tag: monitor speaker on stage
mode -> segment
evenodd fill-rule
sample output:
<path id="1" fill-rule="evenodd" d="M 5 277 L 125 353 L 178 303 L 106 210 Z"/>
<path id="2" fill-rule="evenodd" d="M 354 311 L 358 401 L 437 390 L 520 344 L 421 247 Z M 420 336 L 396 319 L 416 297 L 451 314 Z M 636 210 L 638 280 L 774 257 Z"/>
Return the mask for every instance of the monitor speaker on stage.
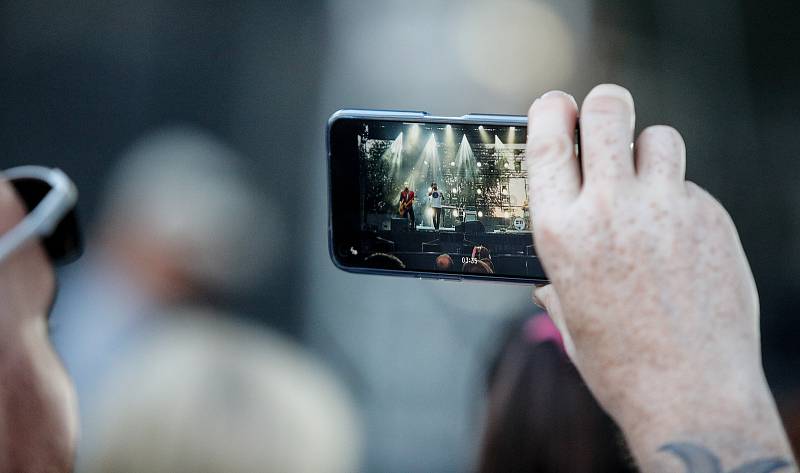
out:
<path id="1" fill-rule="evenodd" d="M 459 232 L 469 234 L 474 234 L 485 233 L 485 227 L 481 221 L 476 220 L 474 221 L 468 221 L 460 224 L 456 226 L 456 232 Z"/>
<path id="2" fill-rule="evenodd" d="M 455 231 L 457 232 L 441 232 L 439 235 L 439 240 L 443 243 L 461 243 L 464 239 L 464 233 Z"/>
<path id="3" fill-rule="evenodd" d="M 409 226 L 409 220 L 405 218 L 397 217 L 392 217 L 390 227 L 392 232 L 396 232 L 408 230 Z"/>

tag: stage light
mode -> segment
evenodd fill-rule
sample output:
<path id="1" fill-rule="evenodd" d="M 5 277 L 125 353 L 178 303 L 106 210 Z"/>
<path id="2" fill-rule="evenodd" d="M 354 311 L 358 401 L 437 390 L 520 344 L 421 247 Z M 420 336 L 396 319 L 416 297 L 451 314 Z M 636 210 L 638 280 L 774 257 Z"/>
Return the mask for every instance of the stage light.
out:
<path id="1" fill-rule="evenodd" d="M 385 150 L 382 156 L 382 159 L 388 161 L 390 165 L 392 174 L 396 174 L 403 163 L 403 140 L 404 136 L 402 132 L 400 132 L 388 149 Z"/>
<path id="2" fill-rule="evenodd" d="M 454 162 L 456 161 L 451 161 L 450 166 L 453 167 L 454 167 L 456 163 Z"/>
<path id="3" fill-rule="evenodd" d="M 452 214 L 455 218 L 459 217 L 459 211 L 457 210 L 453 210 Z"/>
<path id="4" fill-rule="evenodd" d="M 515 141 L 515 131 L 517 129 L 513 126 L 512 125 L 509 129 L 508 138 L 507 140 L 509 144 L 513 144 Z"/>
<path id="5" fill-rule="evenodd" d="M 483 126 L 479 126 L 478 129 L 481 140 L 484 144 L 491 144 L 491 138 L 489 134 L 489 132 L 487 132 Z"/>
<path id="6" fill-rule="evenodd" d="M 509 162 L 514 159 L 513 153 L 509 147 L 501 141 L 497 135 L 494 135 L 495 140 L 494 142 L 495 146 L 494 150 L 495 152 L 496 164 L 498 167 L 502 164 L 505 169 L 511 168 Z"/>
<path id="7" fill-rule="evenodd" d="M 478 167 L 482 167 L 482 163 L 481 162 L 477 162 L 476 166 Z"/>
<path id="8" fill-rule="evenodd" d="M 409 135 L 409 139 L 408 140 L 409 144 L 415 144 L 419 136 L 420 128 L 418 124 L 412 124 L 410 127 Z"/>
<path id="9" fill-rule="evenodd" d="M 427 160 L 425 160 L 424 163 L 426 165 L 428 165 L 429 164 Z"/>
<path id="10" fill-rule="evenodd" d="M 455 147 L 455 141 L 454 134 L 451 124 L 446 124 L 444 132 L 444 143 L 448 149 L 448 150 Z"/>
<path id="11" fill-rule="evenodd" d="M 483 217 L 483 213 L 482 211 L 478 211 L 477 214 L 478 218 L 482 218 Z"/>
<path id="12" fill-rule="evenodd" d="M 481 195 L 482 194 L 482 190 L 481 189 L 477 189 L 477 191 L 476 191 L 478 195 Z"/>
<path id="13" fill-rule="evenodd" d="M 455 186 L 452 190 L 453 193 L 456 194 L 458 193 L 458 188 L 455 188 Z"/>
<path id="14" fill-rule="evenodd" d="M 395 153 L 399 153 L 402 149 L 403 145 L 403 132 L 400 132 L 398 136 L 396 138 L 392 143 L 390 147 L 391 151 Z"/>
<path id="15" fill-rule="evenodd" d="M 448 124 L 447 124 L 445 128 L 449 130 L 452 129 L 452 125 Z"/>

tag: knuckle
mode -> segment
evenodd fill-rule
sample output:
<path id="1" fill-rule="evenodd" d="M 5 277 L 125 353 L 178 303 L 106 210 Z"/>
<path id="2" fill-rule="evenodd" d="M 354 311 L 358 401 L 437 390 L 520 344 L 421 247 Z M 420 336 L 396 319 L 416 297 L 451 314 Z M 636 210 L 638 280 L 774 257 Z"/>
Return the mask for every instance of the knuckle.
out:
<path id="1" fill-rule="evenodd" d="M 575 232 L 570 229 L 571 221 L 571 217 L 563 215 L 563 211 L 555 212 L 539 213 L 535 216 L 533 226 L 533 238 L 534 246 L 538 254 L 552 255 L 557 254 L 564 255 L 569 253 L 568 249 L 569 243 L 575 236 Z"/>
<path id="2" fill-rule="evenodd" d="M 540 164 L 544 161 L 548 160 L 548 158 L 561 157 L 569 155 L 570 149 L 573 145 L 571 138 L 565 135 L 559 134 L 547 134 L 545 135 L 532 135 L 529 150 L 531 157 L 531 165 L 535 166 Z"/>

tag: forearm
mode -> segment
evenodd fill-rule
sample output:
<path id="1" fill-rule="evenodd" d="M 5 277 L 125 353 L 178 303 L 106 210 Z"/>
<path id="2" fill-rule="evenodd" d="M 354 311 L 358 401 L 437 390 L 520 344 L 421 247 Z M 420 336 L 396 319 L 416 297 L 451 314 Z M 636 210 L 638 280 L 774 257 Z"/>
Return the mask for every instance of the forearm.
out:
<path id="1" fill-rule="evenodd" d="M 719 392 L 719 394 L 685 395 L 678 393 L 671 402 L 649 408 L 639 408 L 637 412 L 628 412 L 620 423 L 636 462 L 644 472 L 738 473 L 797 472 L 795 461 L 771 394 L 765 384 L 746 393 Z"/>

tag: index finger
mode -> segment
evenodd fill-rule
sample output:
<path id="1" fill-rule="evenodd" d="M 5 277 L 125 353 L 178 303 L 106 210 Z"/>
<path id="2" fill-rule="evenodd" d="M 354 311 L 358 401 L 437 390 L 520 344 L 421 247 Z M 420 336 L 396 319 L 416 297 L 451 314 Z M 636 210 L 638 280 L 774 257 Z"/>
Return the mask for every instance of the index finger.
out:
<path id="1" fill-rule="evenodd" d="M 563 205 L 575 199 L 580 191 L 581 181 L 580 169 L 576 158 L 574 136 L 577 117 L 577 104 L 571 96 L 561 91 L 550 91 L 534 102 L 529 111 L 527 153 L 529 190 L 529 202 L 534 215 L 544 208 Z"/>

